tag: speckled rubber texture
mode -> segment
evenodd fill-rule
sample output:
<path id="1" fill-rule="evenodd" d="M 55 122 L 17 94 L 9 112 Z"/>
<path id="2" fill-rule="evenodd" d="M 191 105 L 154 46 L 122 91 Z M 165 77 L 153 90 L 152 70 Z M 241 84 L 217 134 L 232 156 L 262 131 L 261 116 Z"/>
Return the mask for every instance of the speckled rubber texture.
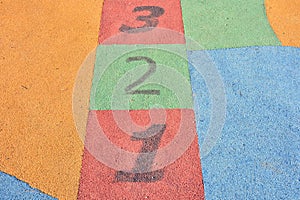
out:
<path id="1" fill-rule="evenodd" d="M 264 0 L 221 0 L 223 1 L 215 0 L 181 0 L 185 34 L 185 36 L 199 43 L 202 47 L 202 49 L 210 49 L 231 48 L 251 46 L 271 46 L 280 45 L 280 43 L 272 29 L 268 21 L 264 5 Z M 201 49 L 195 49 L 192 45 L 188 43 L 188 50 L 199 50 Z"/>
<path id="2" fill-rule="evenodd" d="M 34 188 L 33 188 L 28 184 L 19 180 L 16 178 L 10 175 L 0 172 L 0 199 L 6 200 L 17 199 L 19 200 L 34 199 L 55 200 L 56 198 L 51 197 Z"/>
<path id="3" fill-rule="evenodd" d="M 289 47 L 250 47 L 237 49 L 215 50 L 207 52 L 211 57 L 224 80 L 227 102 L 227 115 L 221 138 L 211 152 L 205 158 L 201 159 L 206 199 L 296 199 L 300 196 L 299 179 L 299 157 L 300 143 L 299 139 L 300 133 L 299 121 L 300 117 L 300 92 L 299 88 L 300 82 L 300 49 Z M 191 78 L 195 102 L 197 129 L 199 136 L 200 152 L 210 118 L 210 98 L 201 75 L 196 72 L 192 66 L 203 65 L 200 59 L 201 51 L 190 51 L 189 55 Z"/>

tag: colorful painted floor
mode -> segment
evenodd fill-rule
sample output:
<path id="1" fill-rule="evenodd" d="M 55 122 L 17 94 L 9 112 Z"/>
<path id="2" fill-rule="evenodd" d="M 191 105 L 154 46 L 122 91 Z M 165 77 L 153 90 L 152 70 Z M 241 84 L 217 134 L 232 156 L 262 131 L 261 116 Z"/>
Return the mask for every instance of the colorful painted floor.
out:
<path id="1" fill-rule="evenodd" d="M 76 1 L 66 0 L 58 2 L 47 0 L 10 1 L 2 0 L 0 4 L 0 45 L 1 83 L 0 158 L 0 199 L 172 199 L 299 199 L 300 193 L 300 0 L 222 0 L 173 0 L 160 2 L 153 0 L 108 0 Z"/>

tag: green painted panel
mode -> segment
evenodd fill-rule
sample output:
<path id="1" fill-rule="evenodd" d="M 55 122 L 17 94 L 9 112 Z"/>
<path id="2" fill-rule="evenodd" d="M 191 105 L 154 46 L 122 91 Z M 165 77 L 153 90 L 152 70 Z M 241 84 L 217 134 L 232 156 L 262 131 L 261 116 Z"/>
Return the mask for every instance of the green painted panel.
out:
<path id="1" fill-rule="evenodd" d="M 185 33 L 189 50 L 200 50 L 199 46 L 203 49 L 234 48 L 248 46 L 273 46 L 280 45 L 280 43 L 272 29 L 267 18 L 264 5 L 264 0 L 185 0 L 181 0 Z M 195 45 L 194 41 L 199 45 Z"/>
<path id="2" fill-rule="evenodd" d="M 91 91 L 90 106 L 90 110 L 132 110 L 158 108 L 192 108 L 193 104 L 186 53 L 186 49 L 185 45 L 169 44 L 171 45 L 120 45 L 98 46 L 97 50 L 92 89 Z M 140 94 L 142 89 L 156 94 L 145 94 L 145 91 Z M 134 91 L 139 94 L 131 94 Z M 153 71 L 149 72 L 150 68 Z"/>

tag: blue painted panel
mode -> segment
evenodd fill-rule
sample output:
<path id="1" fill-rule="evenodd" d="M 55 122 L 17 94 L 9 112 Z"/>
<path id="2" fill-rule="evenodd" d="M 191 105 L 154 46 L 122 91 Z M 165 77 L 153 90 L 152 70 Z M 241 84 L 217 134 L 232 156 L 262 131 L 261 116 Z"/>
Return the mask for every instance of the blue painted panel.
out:
<path id="1" fill-rule="evenodd" d="M 45 194 L 38 190 L 33 188 L 28 184 L 22 181 L 21 181 L 14 177 L 9 175 L 2 172 L 0 172 L 0 199 L 3 200 L 36 200 L 34 199 L 43 200 L 52 200 L 57 199 Z"/>
<path id="2" fill-rule="evenodd" d="M 217 69 L 223 80 L 226 98 L 226 117 L 221 137 L 217 138 L 217 143 L 207 155 L 201 159 L 202 165 L 206 199 L 299 199 L 300 195 L 300 49 L 289 47 L 250 47 L 246 48 L 213 50 L 209 51 L 188 51 L 191 77 L 200 147 L 203 151 L 204 140 L 208 137 L 207 133 L 210 121 L 210 114 L 212 106 L 210 94 L 207 85 L 197 69 L 206 65 L 214 65 Z M 204 52 L 210 56 L 212 63 L 202 61 Z"/>

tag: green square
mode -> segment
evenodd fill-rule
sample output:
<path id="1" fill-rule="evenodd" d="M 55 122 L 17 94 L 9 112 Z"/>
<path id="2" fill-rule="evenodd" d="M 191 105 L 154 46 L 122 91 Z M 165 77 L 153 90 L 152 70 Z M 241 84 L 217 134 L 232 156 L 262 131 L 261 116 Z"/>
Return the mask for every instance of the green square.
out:
<path id="1" fill-rule="evenodd" d="M 250 46 L 276 46 L 281 45 L 280 41 L 278 40 L 269 23 L 264 6 L 264 0 L 185 0 L 181 0 L 182 11 L 185 33 L 188 50 L 195 50 L 229 48 L 236 48 Z"/>
<path id="2" fill-rule="evenodd" d="M 193 102 L 189 74 L 187 57 L 185 45 L 172 44 L 168 45 L 112 45 L 106 46 L 100 45 L 97 49 L 93 81 L 90 99 L 90 110 L 136 110 L 156 108 L 174 109 L 175 108 L 193 108 Z"/>

